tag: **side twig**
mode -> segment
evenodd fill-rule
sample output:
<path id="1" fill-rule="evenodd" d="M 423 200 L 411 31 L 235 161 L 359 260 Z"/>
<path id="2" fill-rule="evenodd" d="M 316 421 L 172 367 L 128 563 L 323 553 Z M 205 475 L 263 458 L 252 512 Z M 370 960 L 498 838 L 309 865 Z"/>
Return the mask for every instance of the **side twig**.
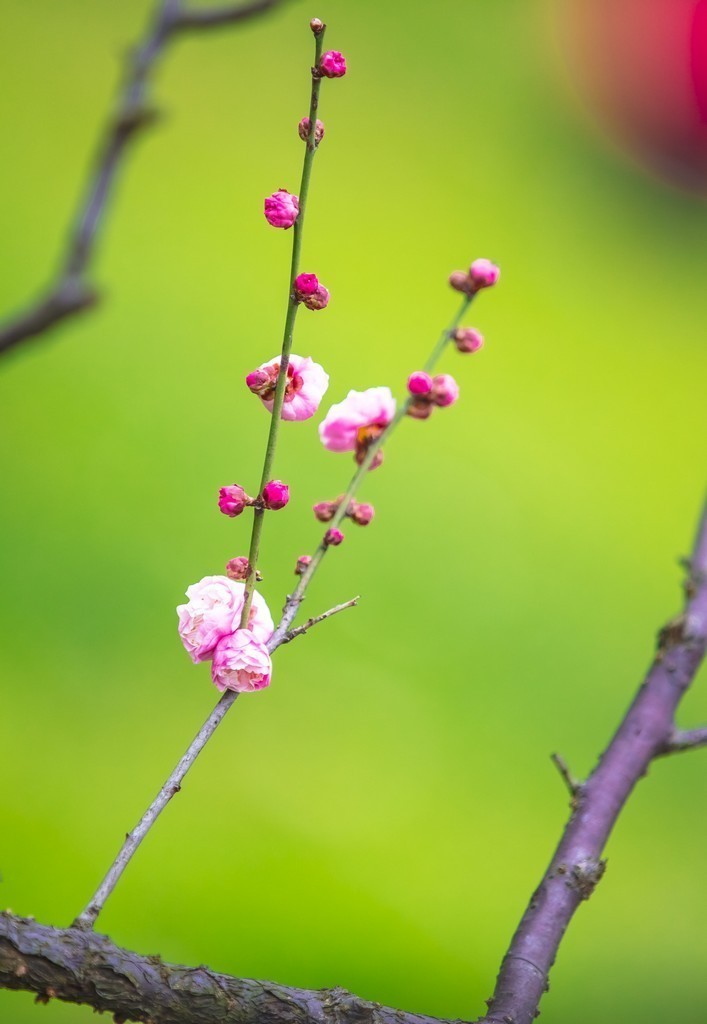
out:
<path id="1" fill-rule="evenodd" d="M 707 743 L 706 729 L 675 734 L 674 717 L 678 704 L 694 678 L 707 648 L 707 505 L 694 544 L 685 612 L 661 631 L 654 662 L 618 729 L 593 772 L 576 793 L 569 822 L 547 870 L 530 901 L 502 963 L 493 997 L 488 1001 L 489 1011 L 477 1024 L 533 1024 L 561 941 L 578 905 L 591 896 L 604 871 L 603 850 L 622 809 L 637 782 L 645 775 L 652 760 L 663 754 Z"/>
<path id="2" fill-rule="evenodd" d="M 356 606 L 361 596 L 356 597 L 338 605 L 317 616 L 311 618 L 301 625 L 288 631 L 283 637 L 280 643 L 285 644 L 290 642 L 297 637 L 304 634 L 314 626 L 348 608 Z"/>
<path id="3" fill-rule="evenodd" d="M 657 756 L 664 756 L 707 746 L 707 727 L 702 727 L 689 730 L 675 730 L 663 746 L 657 753 Z"/>
<path id="4" fill-rule="evenodd" d="M 154 122 L 157 113 L 147 104 L 148 83 L 157 63 L 171 37 L 178 31 L 216 27 L 238 23 L 282 5 L 285 0 L 266 0 L 193 12 L 183 7 L 183 0 L 160 0 L 145 36 L 129 59 L 125 81 L 115 111 L 104 128 L 94 165 L 80 202 L 58 274 L 49 291 L 30 307 L 0 327 L 0 356 L 27 340 L 45 333 L 64 320 L 94 306 L 99 301 L 99 293 L 87 280 L 107 206 L 130 144 L 143 128 Z"/>

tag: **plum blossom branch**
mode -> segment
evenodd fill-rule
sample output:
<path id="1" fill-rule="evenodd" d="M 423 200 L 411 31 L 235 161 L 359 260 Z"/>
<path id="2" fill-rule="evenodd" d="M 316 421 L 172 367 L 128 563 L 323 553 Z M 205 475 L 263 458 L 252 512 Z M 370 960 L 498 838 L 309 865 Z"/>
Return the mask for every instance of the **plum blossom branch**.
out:
<path id="1" fill-rule="evenodd" d="M 313 158 L 317 145 L 314 130 L 306 144 L 299 208 L 295 206 L 293 223 L 295 227 L 283 345 L 264 460 L 259 499 L 250 499 L 240 487 L 223 488 L 220 502 L 222 511 L 242 510 L 248 505 L 254 506 L 254 517 L 238 631 L 223 636 L 233 645 L 248 644 L 253 635 L 252 613 L 263 615 L 260 608 L 253 608 L 254 585 L 257 574 L 257 560 L 264 513 L 269 508 L 281 508 L 289 498 L 288 488 L 279 481 L 268 482 L 277 445 L 289 357 L 298 302 L 294 283 L 299 263 L 305 210 Z M 226 689 L 176 766 L 135 827 L 128 833 L 112 865 L 88 904 L 73 922 L 73 928 L 91 929 L 103 907 L 133 856 L 161 813 L 180 789 L 184 777 L 239 695 L 237 689 Z M 311 27 L 315 38 L 315 60 L 312 72 L 312 89 L 310 105 L 310 124 L 315 126 L 321 78 L 317 70 L 321 53 L 325 25 L 313 22 Z M 272 634 L 266 644 L 251 645 L 251 649 L 269 661 L 269 657 L 286 638 Z M 203 660 L 207 655 L 214 658 L 214 670 L 223 652 L 214 652 L 214 637 L 210 635 L 208 645 L 191 650 L 195 661 Z M 227 579 L 218 578 L 210 587 L 222 590 L 233 607 L 234 593 Z M 327 618 L 334 610 L 321 617 Z M 233 651 L 226 651 L 227 658 Z"/>
<path id="2" fill-rule="evenodd" d="M 346 609 L 356 606 L 360 600 L 360 596 L 356 596 L 348 601 L 340 604 L 330 609 L 323 613 L 313 617 L 300 626 L 290 630 L 282 637 L 281 644 L 288 643 L 297 637 L 303 635 L 316 625 Z"/>
<path id="3" fill-rule="evenodd" d="M 656 757 L 707 743 L 706 729 L 675 733 L 674 716 L 681 699 L 695 677 L 707 647 L 707 504 L 696 537 L 685 590 L 687 597 L 684 613 L 661 630 L 653 664 L 616 732 L 587 781 L 579 784 L 572 778 L 574 790 L 571 816 L 551 861 L 522 918 L 500 968 L 493 997 L 488 1001 L 489 1011 L 477 1024 L 533 1024 L 560 944 L 579 903 L 589 898 L 604 872 L 603 848 L 631 792 Z"/>
<path id="4" fill-rule="evenodd" d="M 294 221 L 292 251 L 285 322 L 282 346 L 260 486 L 261 492 L 269 480 L 275 455 L 288 376 L 288 369 L 299 302 L 295 283 L 298 275 L 307 202 L 314 158 L 317 148 L 315 132 L 311 131 L 306 142 L 296 217 Z M 240 625 L 242 629 L 247 625 L 254 588 L 264 516 L 264 509 L 255 508 L 248 558 L 249 570 L 245 583 L 244 603 Z M 316 125 L 321 79 L 318 68 L 322 52 L 326 26 L 322 24 L 320 29 L 314 31 L 315 57 L 313 65 L 309 115 L 309 125 Z"/>
<path id="5" fill-rule="evenodd" d="M 100 231 L 117 176 L 131 143 L 142 130 L 154 122 L 156 113 L 147 102 L 149 80 L 168 43 L 177 32 L 236 24 L 282 5 L 285 0 L 266 0 L 238 5 L 229 4 L 201 11 L 190 11 L 181 0 L 161 0 L 155 10 L 145 37 L 129 58 L 127 73 L 115 112 L 104 127 L 94 166 L 79 204 L 58 275 L 46 294 L 27 309 L 0 327 L 0 356 L 27 340 L 47 332 L 62 321 L 94 306 L 99 301 L 99 292 L 87 281 Z"/>

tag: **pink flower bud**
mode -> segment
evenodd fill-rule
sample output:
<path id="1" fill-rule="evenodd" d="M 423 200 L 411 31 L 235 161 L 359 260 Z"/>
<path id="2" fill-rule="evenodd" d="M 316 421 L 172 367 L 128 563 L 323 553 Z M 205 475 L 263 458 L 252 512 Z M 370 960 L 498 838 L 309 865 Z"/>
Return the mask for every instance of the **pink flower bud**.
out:
<path id="1" fill-rule="evenodd" d="M 278 480 L 272 480 L 265 485 L 262 494 L 262 498 L 264 507 L 269 510 L 278 510 L 283 508 L 288 504 L 290 495 L 288 485 Z"/>
<path id="2" fill-rule="evenodd" d="M 375 470 L 380 467 L 384 460 L 384 454 L 383 450 L 379 448 L 376 452 L 370 464 L 369 471 Z M 359 447 L 356 448 L 354 457 L 357 464 L 361 465 L 366 457 L 367 453 L 367 447 Z"/>
<path id="3" fill-rule="evenodd" d="M 457 270 L 452 273 L 449 278 L 449 283 L 455 290 L 468 293 L 472 288 L 469 276 L 466 272 Z"/>
<path id="4" fill-rule="evenodd" d="M 230 517 L 235 517 L 241 514 L 246 507 L 253 504 L 253 499 L 249 497 L 243 488 L 238 485 L 231 485 L 220 488 L 218 503 L 220 511 L 224 514 Z"/>
<path id="5" fill-rule="evenodd" d="M 212 680 L 221 693 L 227 689 L 239 692 L 253 692 L 269 686 L 272 673 L 272 663 L 266 646 L 258 638 L 255 633 L 248 629 L 239 629 L 220 640 L 213 652 L 212 671 Z"/>
<path id="6" fill-rule="evenodd" d="M 306 296 L 303 301 L 305 306 L 311 310 L 317 310 L 325 308 L 329 304 L 330 293 L 323 285 L 319 284 L 316 290 L 313 294 Z"/>
<path id="7" fill-rule="evenodd" d="M 353 506 L 349 508 L 348 516 L 358 525 L 365 526 L 369 524 L 374 517 L 375 513 L 374 507 L 370 504 L 366 503 L 353 503 Z"/>
<path id="8" fill-rule="evenodd" d="M 315 294 L 319 286 L 319 282 L 315 274 L 303 273 L 297 276 L 294 283 L 294 290 L 297 298 L 301 300 L 308 296 Z"/>
<path id="9" fill-rule="evenodd" d="M 487 259 L 482 258 L 474 261 L 471 265 L 469 272 L 469 277 L 475 290 L 495 285 L 499 279 L 500 275 L 500 271 L 499 267 Z"/>
<path id="10" fill-rule="evenodd" d="M 413 418 L 423 420 L 429 418 L 432 412 L 433 406 L 429 397 L 425 396 L 414 397 L 407 406 L 406 414 Z"/>
<path id="11" fill-rule="evenodd" d="M 298 558 L 295 569 L 295 575 L 303 575 L 306 570 L 312 562 L 311 556 L 307 555 L 303 555 Z"/>
<path id="12" fill-rule="evenodd" d="M 329 502 L 325 501 L 314 505 L 313 508 L 314 514 L 317 520 L 321 522 L 328 522 L 333 518 L 338 508 L 338 502 Z"/>
<path id="13" fill-rule="evenodd" d="M 318 67 L 321 74 L 328 78 L 336 78 L 344 76 L 347 71 L 345 57 L 338 51 L 327 51 L 321 55 Z"/>
<path id="14" fill-rule="evenodd" d="M 309 140 L 310 126 L 310 120 L 308 116 L 304 116 L 300 121 L 298 125 L 298 132 L 301 139 L 306 142 Z M 317 119 L 315 123 L 314 143 L 317 147 L 325 135 L 325 127 L 322 121 Z"/>
<path id="15" fill-rule="evenodd" d="M 313 18 L 310 22 L 310 28 L 315 36 L 321 34 L 324 30 L 326 26 L 319 18 Z"/>
<path id="16" fill-rule="evenodd" d="M 466 353 L 472 353 L 478 351 L 482 346 L 484 342 L 483 336 L 475 328 L 457 328 L 452 337 L 459 352 Z"/>
<path id="17" fill-rule="evenodd" d="M 416 371 L 409 376 L 407 384 L 408 390 L 412 395 L 427 395 L 432 389 L 432 379 L 430 375 L 423 371 Z"/>
<path id="18" fill-rule="evenodd" d="M 247 579 L 250 571 L 250 565 L 247 557 L 240 556 L 230 559 L 226 566 L 226 574 L 231 580 L 242 581 Z"/>
<path id="19" fill-rule="evenodd" d="M 268 390 L 274 386 L 273 377 L 272 373 L 262 369 L 256 369 L 247 375 L 245 381 L 248 388 L 255 394 L 261 394 Z M 274 376 L 276 382 L 277 376 L 277 372 Z"/>
<path id="20" fill-rule="evenodd" d="M 459 388 L 456 382 L 452 376 L 448 374 L 442 374 L 434 377 L 433 382 L 432 400 L 438 407 L 445 407 L 453 404 L 459 399 Z"/>
<path id="21" fill-rule="evenodd" d="M 324 539 L 324 544 L 327 546 L 338 546 L 344 541 L 344 535 L 338 528 L 330 528 L 326 533 Z"/>
<path id="22" fill-rule="evenodd" d="M 292 227 L 296 220 L 299 212 L 299 200 L 297 196 L 289 193 L 287 190 L 281 189 L 265 199 L 264 206 L 265 218 L 272 227 L 287 229 Z"/>

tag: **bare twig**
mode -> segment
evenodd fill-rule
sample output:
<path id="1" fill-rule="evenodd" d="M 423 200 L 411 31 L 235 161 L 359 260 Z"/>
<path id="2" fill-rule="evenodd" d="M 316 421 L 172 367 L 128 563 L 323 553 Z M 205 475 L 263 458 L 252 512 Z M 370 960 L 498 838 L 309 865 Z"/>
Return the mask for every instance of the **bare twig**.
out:
<path id="1" fill-rule="evenodd" d="M 707 746 L 707 727 L 702 727 L 689 730 L 675 730 L 663 746 L 657 753 L 657 756 L 664 756 Z"/>
<path id="2" fill-rule="evenodd" d="M 581 789 L 582 783 L 573 776 L 566 762 L 562 756 L 557 753 L 552 753 L 550 756 L 551 760 L 557 769 L 567 788 L 573 800 Z"/>
<path id="3" fill-rule="evenodd" d="M 285 633 L 280 643 L 285 644 L 290 642 L 298 636 L 305 634 L 312 627 L 344 610 L 357 605 L 360 599 L 360 595 L 356 597 L 338 605 L 317 616 L 311 618 L 301 625 Z"/>
<path id="4" fill-rule="evenodd" d="M 283 4 L 285 0 L 266 0 L 193 12 L 183 7 L 183 0 L 161 0 L 156 9 L 145 37 L 130 57 L 124 85 L 115 111 L 104 129 L 94 166 L 79 204 L 74 226 L 70 233 L 60 270 L 50 290 L 29 308 L 0 327 L 0 356 L 27 340 L 45 333 L 62 321 L 96 305 L 99 293 L 87 280 L 106 209 L 129 144 L 142 129 L 155 120 L 155 113 L 147 103 L 149 79 L 169 39 L 177 31 L 215 27 L 239 23 Z"/>
<path id="5" fill-rule="evenodd" d="M 653 759 L 669 751 L 665 748 L 688 749 L 706 742 L 705 729 L 677 735 L 691 740 L 675 747 L 674 716 L 679 702 L 695 676 L 707 648 L 707 505 L 694 544 L 685 612 L 661 631 L 656 656 L 645 680 L 599 763 L 576 794 L 572 814 L 549 866 L 521 920 L 501 966 L 488 1014 L 478 1024 L 533 1024 L 560 942 L 579 904 L 590 897 L 604 870 L 603 849 L 624 805 Z"/>
<path id="6" fill-rule="evenodd" d="M 0 987 L 33 992 L 41 1003 L 54 998 L 112 1013 L 115 1021 L 141 1021 L 156 1024 L 346 1024 L 451 1024 L 421 1015 L 394 1010 L 356 997 L 342 988 L 317 991 L 299 989 L 212 972 L 203 966 L 192 968 L 167 964 L 154 956 L 143 956 L 117 947 L 106 937 L 90 931 L 62 930 L 0 912 Z"/>

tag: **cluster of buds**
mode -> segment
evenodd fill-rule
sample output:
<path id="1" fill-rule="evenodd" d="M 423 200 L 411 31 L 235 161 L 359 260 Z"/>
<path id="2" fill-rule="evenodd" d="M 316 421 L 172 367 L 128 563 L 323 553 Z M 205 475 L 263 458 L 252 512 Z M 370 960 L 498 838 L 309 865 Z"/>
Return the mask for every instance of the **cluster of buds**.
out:
<path id="1" fill-rule="evenodd" d="M 252 507 L 269 510 L 278 510 L 283 508 L 289 503 L 289 486 L 280 480 L 272 480 L 265 485 L 260 496 L 256 498 L 250 497 L 240 485 L 230 485 L 220 488 L 218 502 L 219 510 L 230 518 L 234 518 L 242 514 L 246 507 Z"/>
<path id="2" fill-rule="evenodd" d="M 325 309 L 329 302 L 330 294 L 326 287 L 321 284 L 315 274 L 307 273 L 300 273 L 293 283 L 293 293 L 295 301 L 303 303 L 309 310 Z"/>
<path id="3" fill-rule="evenodd" d="M 366 526 L 374 519 L 375 509 L 371 504 L 350 500 L 345 515 L 358 525 Z M 314 505 L 313 510 L 316 520 L 325 523 L 331 521 L 337 513 L 345 496 L 341 496 L 334 501 L 325 501 Z"/>
<path id="4" fill-rule="evenodd" d="M 498 266 L 488 259 L 481 258 L 474 261 L 467 272 L 463 271 L 455 271 L 450 275 L 449 282 L 453 289 L 471 295 L 484 288 L 493 286 L 498 282 L 500 275 L 500 270 Z"/>
<path id="5" fill-rule="evenodd" d="M 433 377 L 424 371 L 416 371 L 409 376 L 407 385 L 410 396 L 406 414 L 418 419 L 427 419 L 431 414 L 434 406 L 445 407 L 452 405 L 459 399 L 459 388 L 453 377 L 448 374 L 440 374 Z"/>

